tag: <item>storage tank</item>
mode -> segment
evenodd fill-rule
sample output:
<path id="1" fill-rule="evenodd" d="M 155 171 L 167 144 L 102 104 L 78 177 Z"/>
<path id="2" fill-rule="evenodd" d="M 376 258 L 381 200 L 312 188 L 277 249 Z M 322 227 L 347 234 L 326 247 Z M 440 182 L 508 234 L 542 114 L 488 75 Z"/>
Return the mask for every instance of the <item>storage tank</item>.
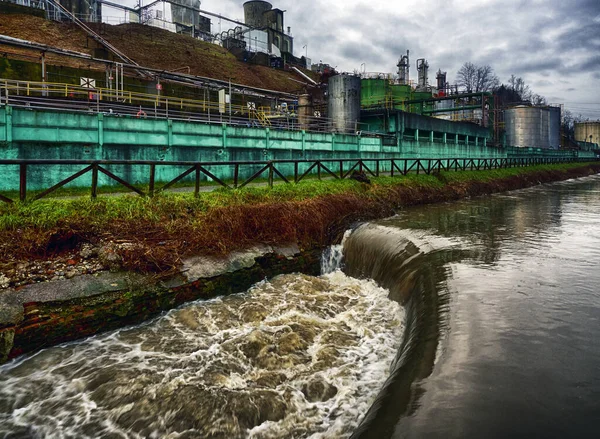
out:
<path id="1" fill-rule="evenodd" d="M 339 132 L 357 132 L 360 115 L 361 79 L 357 76 L 345 74 L 341 74 L 329 78 L 328 95 L 328 116 L 331 121 L 333 130 Z"/>
<path id="2" fill-rule="evenodd" d="M 507 144 L 511 146 L 524 147 L 549 148 L 549 131 L 550 119 L 549 110 L 546 108 L 523 106 L 518 106 L 505 111 L 505 122 Z"/>
<path id="3" fill-rule="evenodd" d="M 575 136 L 576 141 L 593 143 L 600 144 L 600 121 L 590 121 L 586 122 L 576 122 L 574 126 Z"/>
<path id="4" fill-rule="evenodd" d="M 248 1 L 243 4 L 244 12 L 244 18 L 245 24 L 251 27 L 259 28 L 263 28 L 267 26 L 266 21 L 265 12 L 272 10 L 272 4 L 268 2 L 264 1 L 256 0 Z"/>
<path id="5" fill-rule="evenodd" d="M 561 107 L 548 107 L 549 113 L 549 147 L 552 149 L 559 149 L 561 141 L 560 137 L 561 125 Z"/>

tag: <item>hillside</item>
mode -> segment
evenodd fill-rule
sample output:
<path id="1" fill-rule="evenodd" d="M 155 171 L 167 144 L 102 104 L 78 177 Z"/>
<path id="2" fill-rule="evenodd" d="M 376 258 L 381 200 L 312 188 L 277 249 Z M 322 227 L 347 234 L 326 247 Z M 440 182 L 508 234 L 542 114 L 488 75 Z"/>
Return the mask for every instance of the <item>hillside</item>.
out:
<path id="1" fill-rule="evenodd" d="M 188 36 L 175 34 L 158 28 L 136 24 L 126 24 L 114 26 L 105 24 L 93 25 L 95 31 L 129 57 L 141 65 L 163 70 L 173 70 L 188 67 L 191 74 L 213 78 L 250 86 L 288 92 L 298 92 L 302 86 L 297 81 L 302 79 L 294 74 L 261 66 L 253 65 L 238 61 L 235 57 L 222 47 L 195 39 Z M 53 22 L 36 16 L 14 14 L 16 15 L 0 15 L 0 34 L 36 42 L 60 48 L 91 54 L 96 43 L 74 24 Z M 80 67 L 83 62 L 72 60 L 67 61 L 62 56 L 48 56 L 48 62 Z M 9 58 L 29 51 L 0 46 L 0 52 L 6 53 Z M 89 63 L 84 63 L 91 68 L 103 68 Z"/>

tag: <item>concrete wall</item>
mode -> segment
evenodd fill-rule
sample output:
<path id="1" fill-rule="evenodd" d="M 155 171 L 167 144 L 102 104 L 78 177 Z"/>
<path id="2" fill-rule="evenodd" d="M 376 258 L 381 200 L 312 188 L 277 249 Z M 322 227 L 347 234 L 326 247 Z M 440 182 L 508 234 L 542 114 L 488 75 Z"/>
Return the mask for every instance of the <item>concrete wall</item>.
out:
<path id="1" fill-rule="evenodd" d="M 278 159 L 373 158 L 502 158 L 507 156 L 507 150 L 487 147 L 479 140 L 459 140 L 458 136 L 447 134 L 441 139 L 428 135 L 419 137 L 412 135 L 380 137 L 368 137 L 355 135 L 281 130 L 265 128 L 252 128 L 171 120 L 143 119 L 82 113 L 29 110 L 22 108 L 0 107 L 0 159 L 137 160 L 170 161 L 262 161 Z M 28 189 L 46 188 L 80 170 L 82 166 L 64 165 L 52 166 L 34 165 L 28 171 Z M 131 183 L 147 183 L 149 171 L 148 166 L 111 166 L 112 171 Z M 18 166 L 1 165 L 0 191 L 18 189 Z M 157 167 L 157 181 L 169 181 L 187 168 Z M 211 171 L 220 178 L 233 178 L 233 167 L 215 167 Z M 83 186 L 90 184 L 91 175 L 85 175 L 70 184 Z M 244 167 L 239 177 L 249 176 L 259 168 Z M 279 166 L 284 174 L 293 175 L 293 165 Z M 100 184 L 116 184 L 101 175 Z M 301 172 L 310 165 L 301 164 Z M 387 163 L 381 170 L 389 170 Z"/>

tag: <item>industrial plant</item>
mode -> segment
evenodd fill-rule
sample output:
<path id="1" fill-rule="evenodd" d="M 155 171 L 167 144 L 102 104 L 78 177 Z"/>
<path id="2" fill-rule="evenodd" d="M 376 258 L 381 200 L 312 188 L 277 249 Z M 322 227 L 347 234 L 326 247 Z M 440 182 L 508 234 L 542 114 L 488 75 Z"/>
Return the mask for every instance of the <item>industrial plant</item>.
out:
<path id="1" fill-rule="evenodd" d="M 356 156 L 364 153 L 419 156 L 425 153 L 439 157 L 471 155 L 512 157 L 527 154 L 598 154 L 599 122 L 577 123 L 573 140 L 562 131 L 561 106 L 536 106 L 524 101 L 501 105 L 492 92 L 473 92 L 448 83 L 447 73 L 438 68 L 432 86 L 429 61 L 423 56 L 415 59 L 409 50 L 400 55 L 394 73 L 339 72 L 323 62 L 313 65 L 307 56 L 296 57 L 291 27 L 284 22 L 285 12 L 268 2 L 259 0 L 243 2 L 244 22 L 203 9 L 200 0 L 160 0 L 131 7 L 104 0 L 1 0 L 0 7 L 3 33 L 0 37 L 0 103 L 16 112 L 19 107 L 42 112 L 83 112 L 111 118 L 176 121 L 187 124 L 206 124 L 206 133 L 219 126 L 249 130 L 237 135 L 238 144 L 230 137 L 205 142 L 209 157 L 218 150 L 221 157 L 255 157 L 247 151 L 236 153 L 236 148 L 253 143 L 251 139 L 266 137 L 273 142 L 275 131 L 287 140 L 256 145 L 257 153 L 273 158 L 294 156 L 297 141 L 306 157 L 309 151 L 330 155 L 335 152 Z M 86 144 L 106 145 L 106 136 L 98 131 L 96 141 L 86 140 Z M 416 67 L 417 78 L 410 78 L 411 65 Z M 303 133 L 302 141 L 294 139 L 298 131 Z M 43 21 L 46 31 L 36 34 Z"/>

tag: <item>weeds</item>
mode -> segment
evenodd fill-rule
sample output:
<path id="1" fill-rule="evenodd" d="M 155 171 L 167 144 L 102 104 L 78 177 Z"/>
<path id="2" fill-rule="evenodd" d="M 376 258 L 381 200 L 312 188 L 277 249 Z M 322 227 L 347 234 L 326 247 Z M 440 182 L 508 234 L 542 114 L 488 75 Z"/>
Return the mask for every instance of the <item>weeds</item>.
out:
<path id="1" fill-rule="evenodd" d="M 77 245 L 82 242 L 125 241 L 135 244 L 122 253 L 125 268 L 140 271 L 163 271 L 177 267 L 185 256 L 195 254 L 218 254 L 250 246 L 258 242 L 273 244 L 294 242 L 303 247 L 326 245 L 352 221 L 371 219 L 393 214 L 394 209 L 402 206 L 448 200 L 512 189 L 539 182 L 558 180 L 600 171 L 600 165 L 564 164 L 484 171 L 442 172 L 437 175 L 418 175 L 372 178 L 370 185 L 351 180 L 304 181 L 298 184 L 278 185 L 273 188 L 255 187 L 232 190 L 220 189 L 195 196 L 189 193 L 162 193 L 152 198 L 125 195 L 111 197 L 63 199 L 45 199 L 29 203 L 0 204 L 0 263 L 44 257 Z"/>

